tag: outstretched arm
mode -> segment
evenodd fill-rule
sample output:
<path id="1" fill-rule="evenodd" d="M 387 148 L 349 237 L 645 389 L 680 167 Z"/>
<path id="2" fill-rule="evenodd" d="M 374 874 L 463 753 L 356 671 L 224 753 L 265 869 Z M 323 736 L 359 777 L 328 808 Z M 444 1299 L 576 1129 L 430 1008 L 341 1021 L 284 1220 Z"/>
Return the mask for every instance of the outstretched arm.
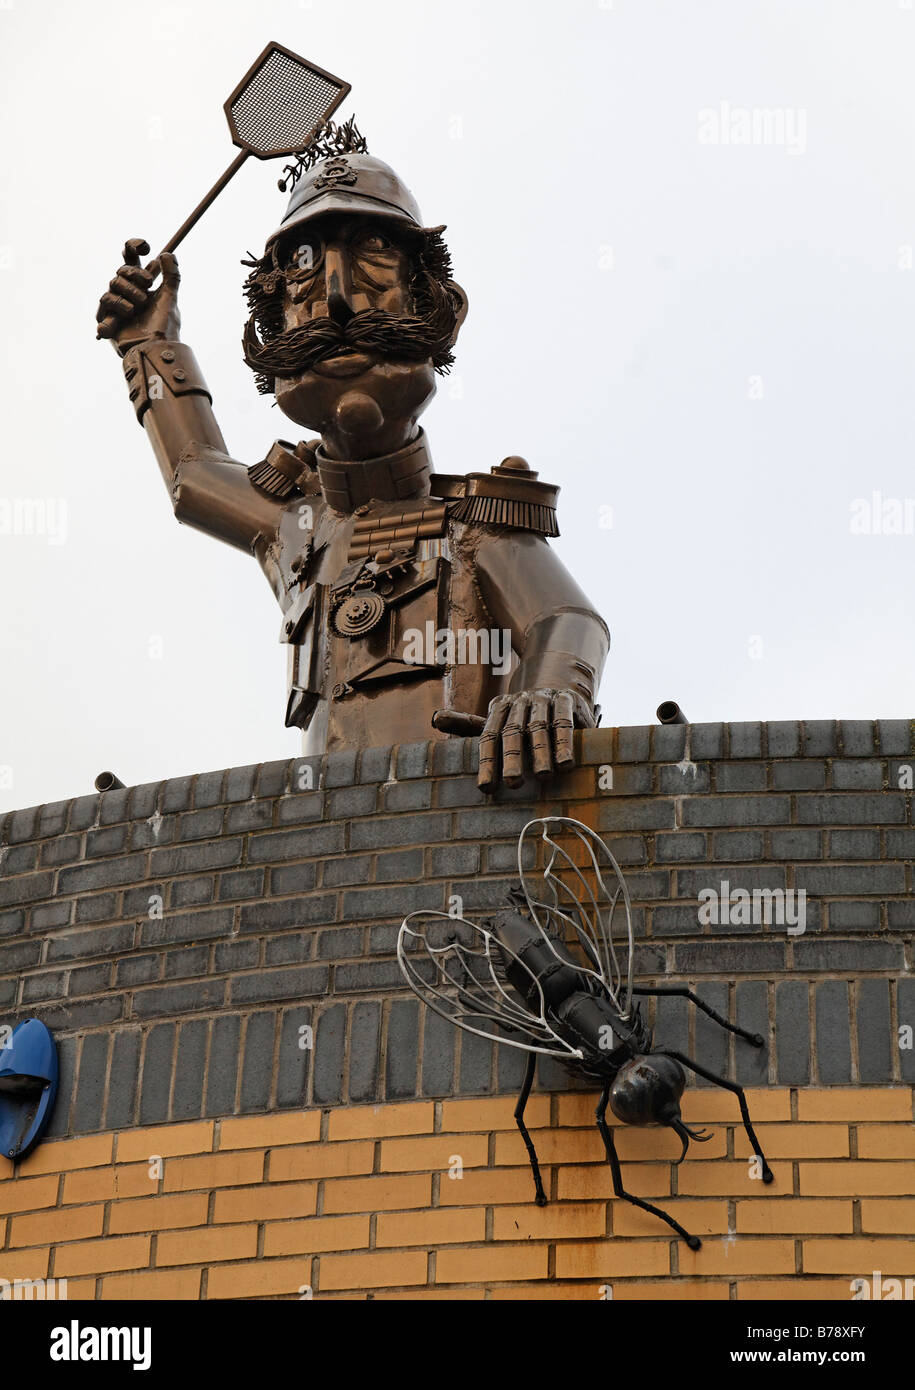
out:
<path id="1" fill-rule="evenodd" d="M 231 459 L 212 410 L 212 399 L 192 350 L 180 341 L 180 315 L 176 299 L 180 278 L 176 258 L 167 252 L 160 256 L 162 283 L 155 291 L 151 289 L 155 276 L 139 263 L 150 247 L 141 239 L 132 239 L 125 244 L 123 264 L 100 301 L 97 318 L 100 324 L 110 315 L 118 322 L 111 339 L 122 360 L 131 400 L 151 443 L 178 519 L 244 550 L 253 551 L 258 538 L 274 534 L 283 508 L 251 485 L 245 466 Z"/>

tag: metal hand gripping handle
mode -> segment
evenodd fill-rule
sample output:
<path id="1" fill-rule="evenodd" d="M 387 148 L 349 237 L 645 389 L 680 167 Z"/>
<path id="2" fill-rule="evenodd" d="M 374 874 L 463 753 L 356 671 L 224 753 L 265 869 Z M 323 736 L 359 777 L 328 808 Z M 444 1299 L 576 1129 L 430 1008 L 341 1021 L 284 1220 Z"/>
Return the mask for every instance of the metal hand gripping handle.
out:
<path id="1" fill-rule="evenodd" d="M 234 144 L 239 147 L 239 153 L 179 229 L 162 248 L 158 256 L 145 267 L 155 276 L 160 272 L 159 259 L 163 253 L 172 253 L 246 161 L 250 154 L 262 160 L 302 153 L 351 90 L 351 86 L 277 43 L 269 43 L 223 105 Z M 120 321 L 110 314 L 98 324 L 97 338 L 110 338 L 116 334 Z M 144 243 L 136 242 L 139 254 L 146 254 L 150 248 Z"/>

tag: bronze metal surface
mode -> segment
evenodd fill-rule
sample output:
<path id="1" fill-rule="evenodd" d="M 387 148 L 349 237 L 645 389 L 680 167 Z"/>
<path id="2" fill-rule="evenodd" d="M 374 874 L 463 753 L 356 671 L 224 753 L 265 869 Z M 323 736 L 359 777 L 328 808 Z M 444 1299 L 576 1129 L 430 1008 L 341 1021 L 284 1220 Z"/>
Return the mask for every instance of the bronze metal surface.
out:
<path id="1" fill-rule="evenodd" d="M 124 260 L 98 310 L 116 320 L 112 341 L 123 359 L 129 394 L 151 443 L 178 519 L 256 557 L 282 609 L 281 640 L 289 650 L 286 725 L 302 728 L 306 753 L 470 735 L 480 737 L 480 787 L 521 784 L 527 768 L 543 778 L 572 767 L 572 730 L 597 722 L 596 693 L 610 642 L 606 625 L 548 544 L 556 533 L 557 489 L 515 455 L 490 468 L 483 448 L 467 475 L 436 475 L 419 417 L 434 393 L 436 372 L 446 371 L 468 306 L 466 294 L 454 280 L 440 228 L 422 228 L 416 203 L 395 172 L 370 156 L 352 121 L 302 157 L 286 216 L 248 279 L 251 318 L 245 338 L 245 360 L 288 417 L 313 435 L 299 443 L 280 439 L 250 468 L 231 456 L 213 414 L 210 392 L 191 350 L 179 340 L 177 261 L 162 253 L 162 283 L 155 288 L 139 237 L 125 244 Z"/>

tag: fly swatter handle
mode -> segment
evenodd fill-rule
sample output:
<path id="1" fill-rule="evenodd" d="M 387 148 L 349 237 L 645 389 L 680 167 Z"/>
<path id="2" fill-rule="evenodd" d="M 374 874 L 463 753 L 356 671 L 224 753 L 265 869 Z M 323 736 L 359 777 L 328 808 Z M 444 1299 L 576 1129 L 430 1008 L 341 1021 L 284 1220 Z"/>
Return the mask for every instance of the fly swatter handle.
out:
<path id="1" fill-rule="evenodd" d="M 248 158 L 249 151 L 243 148 L 213 186 L 178 230 L 162 248 L 157 258 L 147 264 L 146 269 L 154 275 L 158 275 L 160 268 L 159 259 L 163 253 L 173 252 Z M 113 338 L 121 322 L 113 315 L 109 315 L 98 324 L 97 338 Z"/>

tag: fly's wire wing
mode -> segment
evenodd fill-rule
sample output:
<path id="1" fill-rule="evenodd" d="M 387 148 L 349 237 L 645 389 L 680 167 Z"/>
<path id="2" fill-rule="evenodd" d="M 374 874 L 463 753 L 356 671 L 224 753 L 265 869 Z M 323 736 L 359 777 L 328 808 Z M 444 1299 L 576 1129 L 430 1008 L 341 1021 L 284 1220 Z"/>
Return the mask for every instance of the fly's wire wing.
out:
<path id="1" fill-rule="evenodd" d="M 607 846 L 593 830 L 572 818 L 546 817 L 530 821 L 521 832 L 518 843 L 518 870 L 528 911 L 547 943 L 560 939 L 568 946 L 577 947 L 588 963 L 584 971 L 592 977 L 597 988 L 609 996 L 624 1019 L 628 1018 L 632 986 L 633 934 L 631 900 L 621 869 Z M 537 834 L 544 846 L 545 867 L 539 872 L 523 869 L 525 836 Z M 618 950 L 614 934 L 615 915 L 617 919 Z"/>
<path id="2" fill-rule="evenodd" d="M 441 912 L 422 911 L 409 914 L 402 922 L 397 943 L 397 957 L 403 975 L 413 991 L 434 1012 L 465 1031 L 530 1052 L 543 1053 L 567 1060 L 582 1057 L 582 1052 L 562 1039 L 547 1022 L 544 997 L 538 979 L 521 960 L 484 927 Z M 518 963 L 534 983 L 539 1007 L 536 1013 L 524 1006 L 504 977 L 505 956 Z"/>

